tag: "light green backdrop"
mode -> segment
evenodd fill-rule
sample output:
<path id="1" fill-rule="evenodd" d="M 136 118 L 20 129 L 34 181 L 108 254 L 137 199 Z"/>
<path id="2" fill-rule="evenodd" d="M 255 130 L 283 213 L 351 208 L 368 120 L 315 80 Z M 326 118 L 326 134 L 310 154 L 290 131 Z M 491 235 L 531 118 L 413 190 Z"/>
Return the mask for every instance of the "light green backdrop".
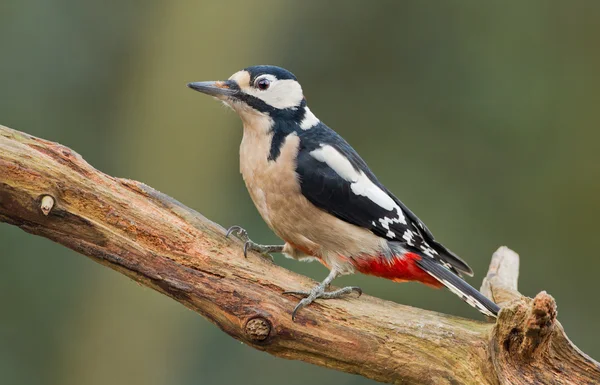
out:
<path id="1" fill-rule="evenodd" d="M 73 147 L 97 168 L 112 175 L 140 180 L 179 200 L 225 226 L 241 223 L 258 242 L 277 242 L 252 205 L 237 169 L 241 125 L 234 113 L 185 87 L 188 81 L 224 79 L 237 70 L 253 64 L 277 64 L 292 70 L 300 78 L 313 113 L 343 135 L 361 153 L 381 180 L 422 218 L 441 241 L 469 261 L 477 275 L 471 282 L 478 287 L 493 251 L 504 243 L 522 254 L 520 290 L 528 296 L 545 289 L 557 298 L 560 319 L 575 344 L 599 359 L 598 306 L 600 263 L 596 233 L 600 230 L 600 3 L 594 1 L 485 3 L 466 1 L 432 2 L 364 1 L 139 1 L 103 2 L 4 0 L 0 5 L 0 123 Z M 373 382 L 301 363 L 277 359 L 238 343 L 200 317 L 180 305 L 50 241 L 32 236 L 0 223 L 0 383 L 32 385 L 285 384 L 364 384 Z M 361 276 L 340 278 L 338 285 L 359 284 L 367 293 L 398 302 L 475 318 L 478 314 L 448 292 Z M 322 266 L 277 259 L 278 263 L 319 280 L 327 273 Z"/>

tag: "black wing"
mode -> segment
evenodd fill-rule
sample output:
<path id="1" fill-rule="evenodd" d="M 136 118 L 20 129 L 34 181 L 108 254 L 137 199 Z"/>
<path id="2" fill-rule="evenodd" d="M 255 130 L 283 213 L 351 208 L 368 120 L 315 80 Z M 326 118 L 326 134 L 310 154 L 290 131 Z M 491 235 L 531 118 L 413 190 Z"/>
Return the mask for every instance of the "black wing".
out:
<path id="1" fill-rule="evenodd" d="M 398 242 L 404 248 L 420 255 L 425 255 L 441 261 L 454 271 L 460 271 L 472 276 L 472 271 L 468 265 L 457 256 L 436 241 L 424 223 L 380 183 L 357 152 L 341 137 L 323 123 L 299 134 L 301 141 L 297 161 L 297 172 L 299 176 L 302 194 L 314 205 L 349 223 L 368 229 L 377 235 L 385 238 L 391 242 Z M 395 202 L 395 206 L 388 210 L 365 196 L 352 192 L 352 182 L 345 179 L 326 163 L 315 158 L 311 153 L 324 145 L 331 146 L 347 159 L 357 172 L 363 173 L 385 194 Z"/>

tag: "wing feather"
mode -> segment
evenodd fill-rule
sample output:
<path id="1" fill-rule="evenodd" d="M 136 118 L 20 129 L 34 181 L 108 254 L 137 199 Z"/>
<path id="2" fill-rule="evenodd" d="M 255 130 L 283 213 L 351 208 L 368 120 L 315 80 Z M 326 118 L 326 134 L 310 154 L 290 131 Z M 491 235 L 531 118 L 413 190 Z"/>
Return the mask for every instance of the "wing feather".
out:
<path id="1" fill-rule="evenodd" d="M 422 221 L 388 190 L 380 183 L 364 161 L 348 143 L 331 129 L 322 123 L 300 134 L 301 143 L 297 160 L 297 168 L 302 194 L 314 205 L 349 223 L 365 228 L 393 243 L 398 243 L 404 248 L 418 254 L 439 260 L 457 273 L 462 272 L 472 276 L 472 271 L 468 265 L 457 256 L 435 240 L 432 234 Z"/>

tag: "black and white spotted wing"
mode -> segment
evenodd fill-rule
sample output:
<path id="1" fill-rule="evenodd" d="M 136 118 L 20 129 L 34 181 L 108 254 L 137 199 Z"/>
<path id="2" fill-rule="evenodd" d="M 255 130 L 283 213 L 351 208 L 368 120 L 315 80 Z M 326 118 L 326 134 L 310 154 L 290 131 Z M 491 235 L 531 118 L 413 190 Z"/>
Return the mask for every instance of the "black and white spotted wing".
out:
<path id="1" fill-rule="evenodd" d="M 391 242 L 399 242 L 403 248 L 423 256 L 428 256 L 440 262 L 455 273 L 462 272 L 472 276 L 472 271 L 466 263 L 442 245 L 435 241 L 430 231 L 408 208 L 382 185 L 353 148 L 340 136 L 321 122 L 309 130 L 298 133 L 301 139 L 297 163 L 297 167 L 302 193 L 311 203 L 345 221 L 367 229 Z"/>

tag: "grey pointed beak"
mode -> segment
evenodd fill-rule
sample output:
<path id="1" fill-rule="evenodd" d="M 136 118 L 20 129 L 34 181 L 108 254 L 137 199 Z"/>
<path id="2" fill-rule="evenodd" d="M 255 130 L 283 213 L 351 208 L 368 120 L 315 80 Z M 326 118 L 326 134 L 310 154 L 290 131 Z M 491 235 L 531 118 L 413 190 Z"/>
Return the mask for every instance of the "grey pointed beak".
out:
<path id="1" fill-rule="evenodd" d="M 234 87 L 234 84 L 230 81 L 207 81 L 203 82 L 196 82 L 188 83 L 188 87 L 195 90 L 211 96 L 235 96 L 238 92 L 238 87 Z"/>

